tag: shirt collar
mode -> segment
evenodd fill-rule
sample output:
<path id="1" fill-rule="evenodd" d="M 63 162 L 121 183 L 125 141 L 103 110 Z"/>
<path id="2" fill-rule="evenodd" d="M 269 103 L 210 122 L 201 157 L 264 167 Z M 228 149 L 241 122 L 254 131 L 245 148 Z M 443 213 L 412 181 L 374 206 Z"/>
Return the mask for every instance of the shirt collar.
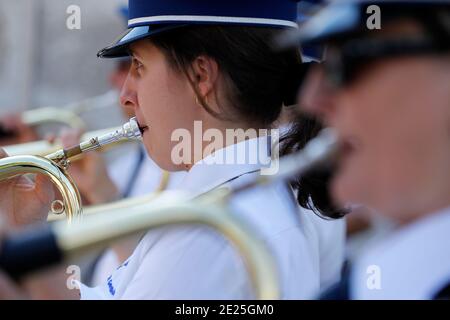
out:
<path id="1" fill-rule="evenodd" d="M 356 263 L 351 276 L 351 297 L 358 299 L 430 299 L 450 277 L 450 256 L 449 252 L 450 236 L 450 207 L 400 229 L 385 240 L 367 251 Z M 378 284 L 377 275 L 379 279 Z"/>
<path id="2" fill-rule="evenodd" d="M 257 138 L 249 139 L 226 147 L 216 151 L 195 164 L 180 183 L 179 188 L 188 191 L 194 196 L 202 194 L 233 180 L 242 175 L 260 170 L 264 166 L 268 165 L 270 161 L 270 136 L 264 136 Z"/>

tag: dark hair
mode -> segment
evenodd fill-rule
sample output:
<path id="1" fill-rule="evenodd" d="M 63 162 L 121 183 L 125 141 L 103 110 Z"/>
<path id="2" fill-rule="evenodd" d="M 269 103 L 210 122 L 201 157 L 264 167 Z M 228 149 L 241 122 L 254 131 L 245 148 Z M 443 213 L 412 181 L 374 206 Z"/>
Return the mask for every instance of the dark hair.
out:
<path id="1" fill-rule="evenodd" d="M 336 219 L 344 217 L 349 211 L 346 209 L 339 208 L 334 204 L 330 194 L 329 184 L 335 170 L 333 167 L 323 167 L 319 169 L 311 170 L 300 177 L 295 178 L 291 181 L 291 185 L 297 194 L 297 200 L 300 206 L 311 210 L 322 217 Z M 314 138 L 322 129 L 322 125 L 316 120 L 305 115 L 298 114 L 288 133 L 281 138 L 281 150 L 280 154 L 284 155 L 295 152 L 304 148 L 308 141 Z"/>
<path id="2" fill-rule="evenodd" d="M 254 127 L 270 128 L 279 117 L 283 106 L 294 104 L 298 88 L 307 68 L 302 62 L 300 52 L 296 49 L 279 52 L 273 50 L 272 41 L 283 30 L 264 27 L 195 25 L 177 28 L 152 37 L 151 42 L 162 51 L 172 67 L 181 72 L 187 74 L 192 63 L 198 56 L 203 55 L 213 58 L 226 78 L 226 98 L 233 109 L 231 113 Z M 327 176 L 316 174 L 311 174 L 292 184 L 297 191 L 298 204 L 306 208 L 315 210 L 325 216 L 336 218 L 342 216 L 331 204 L 327 186 L 328 182 Z M 286 146 L 283 153 L 293 152 L 303 147 L 319 130 L 318 124 L 300 116 L 293 131 L 285 138 Z M 214 113 L 197 93 L 197 97 L 207 111 L 219 118 L 224 118 L 223 114 Z M 196 86 L 192 82 L 194 91 Z"/>
<path id="3" fill-rule="evenodd" d="M 265 27 L 198 25 L 181 27 L 155 36 L 151 38 L 152 43 L 162 51 L 172 66 L 178 70 L 187 73 L 193 61 L 200 55 L 205 55 L 214 59 L 218 64 L 221 71 L 225 78 L 226 91 L 225 98 L 233 108 L 229 115 L 225 109 L 219 114 L 212 111 L 202 97 L 197 97 L 207 111 L 219 118 L 233 120 L 233 116 L 246 121 L 254 127 L 268 128 L 279 116 L 283 104 L 293 103 L 289 100 L 296 91 L 297 87 L 293 86 L 289 76 L 301 67 L 301 56 L 297 48 L 284 52 L 275 52 L 271 45 L 273 38 L 283 30 Z"/>

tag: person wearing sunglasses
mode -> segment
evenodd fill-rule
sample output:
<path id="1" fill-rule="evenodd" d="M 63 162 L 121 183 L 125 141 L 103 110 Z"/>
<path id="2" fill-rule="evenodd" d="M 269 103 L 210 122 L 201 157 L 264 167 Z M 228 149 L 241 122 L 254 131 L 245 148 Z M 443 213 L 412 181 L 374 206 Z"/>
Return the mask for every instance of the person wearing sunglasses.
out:
<path id="1" fill-rule="evenodd" d="M 300 94 L 302 110 L 319 118 L 328 126 L 334 129 L 340 141 L 341 153 L 331 187 L 333 197 L 340 205 L 361 204 L 372 208 L 376 214 L 389 218 L 396 225 L 392 231 L 365 249 L 350 268 L 340 285 L 327 292 L 322 298 L 329 299 L 428 299 L 449 297 L 450 269 L 450 150 L 450 1 L 351 1 L 332 2 L 299 29 L 289 40 L 301 45 L 322 44 L 327 46 L 326 61 L 311 72 Z M 367 20 L 372 18 L 375 11 L 380 14 L 381 29 L 368 28 Z"/>
<path id="2" fill-rule="evenodd" d="M 300 80 L 297 71 L 304 71 L 300 51 L 295 48 L 285 53 L 273 52 L 272 40 L 285 30 L 297 28 L 297 2 L 289 0 L 192 1 L 182 0 L 129 0 L 129 28 L 116 42 L 97 53 L 101 58 L 117 58 L 131 55 L 132 63 L 121 93 L 121 105 L 136 114 L 146 151 L 160 168 L 173 172 L 187 171 L 178 188 L 195 197 L 219 188 L 236 187 L 259 176 L 271 158 L 271 134 L 285 107 L 294 104 L 297 87 L 292 84 Z M 99 286 L 92 288 L 81 285 L 81 299 L 249 299 L 256 297 L 243 261 L 228 241 L 208 228 L 197 225 L 166 226 L 147 232 L 130 257 Z M 299 208 L 287 183 L 280 183 L 273 186 L 257 188 L 235 196 L 230 201 L 230 210 L 247 224 L 267 246 L 275 260 L 282 299 L 310 298 L 326 283 L 337 282 L 342 264 L 343 221 L 339 219 L 334 226 L 329 221 L 316 219 L 313 212 Z M 314 132 L 308 127 L 304 127 L 302 138 L 307 142 Z M 304 196 L 310 197 L 309 189 L 306 183 L 299 191 Z M 323 200 L 311 195 L 311 201 L 316 205 Z M 180 151 L 181 142 L 189 146 Z M 324 262 L 323 255 L 332 257 Z M 0 299 L 2 278 L 0 274 Z"/>

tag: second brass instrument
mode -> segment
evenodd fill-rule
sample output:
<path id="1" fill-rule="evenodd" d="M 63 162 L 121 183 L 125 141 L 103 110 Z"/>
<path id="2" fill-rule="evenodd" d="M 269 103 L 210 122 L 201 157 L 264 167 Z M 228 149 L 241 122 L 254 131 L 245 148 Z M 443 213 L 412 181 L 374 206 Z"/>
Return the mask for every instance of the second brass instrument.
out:
<path id="1" fill-rule="evenodd" d="M 267 249 L 239 217 L 229 212 L 225 205 L 230 197 L 236 193 L 245 191 L 252 187 L 275 182 L 303 173 L 314 167 L 335 159 L 337 148 L 335 136 L 327 130 L 307 145 L 302 151 L 274 161 L 279 161 L 279 172 L 274 175 L 262 177 L 235 189 L 218 189 L 194 199 L 190 198 L 184 194 L 165 193 L 153 202 L 124 200 L 113 205 L 107 205 L 96 214 L 86 217 L 83 222 L 70 227 L 61 222 L 56 222 L 43 229 L 38 229 L 6 238 L 0 251 L 0 266 L 10 274 L 17 277 L 31 271 L 60 261 L 64 258 L 73 256 L 99 245 L 107 245 L 110 241 L 157 227 L 176 224 L 202 224 L 210 226 L 225 235 L 238 248 L 244 259 L 258 299 L 280 299 L 280 290 L 274 261 Z"/>
<path id="2" fill-rule="evenodd" d="M 74 129 L 78 129 L 82 130 L 86 129 L 86 124 L 80 116 L 82 113 L 93 110 L 100 109 L 111 106 L 117 103 L 118 99 L 118 95 L 113 89 L 104 94 L 77 102 L 69 104 L 65 106 L 55 107 L 44 107 L 23 111 L 20 116 L 23 123 L 29 126 L 34 127 L 52 123 L 61 124 Z"/>

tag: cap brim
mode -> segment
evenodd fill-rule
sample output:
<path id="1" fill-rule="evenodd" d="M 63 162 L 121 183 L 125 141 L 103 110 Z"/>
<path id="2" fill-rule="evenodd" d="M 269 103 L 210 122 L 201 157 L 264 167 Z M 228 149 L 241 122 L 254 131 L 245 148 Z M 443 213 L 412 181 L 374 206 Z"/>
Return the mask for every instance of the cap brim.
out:
<path id="1" fill-rule="evenodd" d="M 184 26 L 180 24 L 172 25 L 155 25 L 139 26 L 131 28 L 127 30 L 122 34 L 110 45 L 104 48 L 97 53 L 97 56 L 101 58 L 117 58 L 129 56 L 129 45 L 132 43 L 159 33 Z"/>
<path id="2" fill-rule="evenodd" d="M 412 0 L 408 1 L 400 0 L 391 0 L 387 1 L 381 0 L 343 0 L 330 3 L 313 16 L 305 23 L 301 25 L 298 30 L 291 31 L 286 33 L 279 38 L 276 44 L 279 49 L 284 49 L 295 46 L 323 44 L 329 40 L 342 38 L 365 27 L 365 6 L 375 4 L 393 8 L 397 8 L 399 12 L 403 9 L 409 6 L 415 6 L 419 8 L 422 6 L 426 7 L 432 5 L 450 5 L 450 0 Z"/>
<path id="3" fill-rule="evenodd" d="M 358 6 L 352 3 L 339 3 L 331 4 L 320 10 L 316 15 L 312 17 L 305 23 L 300 26 L 298 30 L 295 30 L 284 33 L 277 41 L 276 46 L 280 49 L 284 49 L 302 45 L 311 45 L 322 44 L 327 40 L 337 35 L 345 34 L 355 29 L 360 23 L 360 11 Z"/>

